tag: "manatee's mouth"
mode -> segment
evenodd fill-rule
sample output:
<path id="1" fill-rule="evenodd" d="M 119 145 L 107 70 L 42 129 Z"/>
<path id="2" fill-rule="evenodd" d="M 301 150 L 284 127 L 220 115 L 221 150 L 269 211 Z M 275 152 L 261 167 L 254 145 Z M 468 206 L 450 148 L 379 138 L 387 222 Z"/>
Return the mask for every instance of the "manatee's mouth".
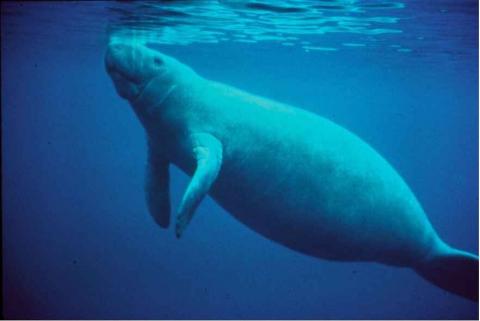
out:
<path id="1" fill-rule="evenodd" d="M 112 66 L 107 66 L 107 71 L 110 76 L 116 85 L 123 87 L 127 86 L 131 88 L 132 91 L 130 92 L 129 97 L 125 97 L 132 103 L 138 99 L 143 93 L 148 85 L 155 77 L 153 77 L 147 80 L 141 79 L 132 76 L 119 70 Z"/>

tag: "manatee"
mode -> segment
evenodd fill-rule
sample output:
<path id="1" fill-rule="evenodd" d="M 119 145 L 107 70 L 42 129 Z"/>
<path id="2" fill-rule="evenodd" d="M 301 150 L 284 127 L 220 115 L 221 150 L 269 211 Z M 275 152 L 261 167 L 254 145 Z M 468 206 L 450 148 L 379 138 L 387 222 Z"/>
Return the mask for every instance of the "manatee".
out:
<path id="1" fill-rule="evenodd" d="M 445 243 L 435 231 L 422 207 L 407 184 L 389 163 L 367 143 L 348 130 L 325 118 L 305 110 L 260 97 L 218 82 L 204 79 L 189 67 L 173 58 L 140 44 L 117 42 L 108 44 L 105 60 L 106 67 L 118 94 L 129 102 L 146 131 L 148 151 L 148 165 L 146 179 L 146 196 L 148 208 L 155 221 L 166 229 L 170 224 L 169 165 L 174 164 L 191 177 L 178 209 L 175 227 L 177 238 L 182 235 L 203 198 L 208 194 L 222 207 L 239 221 L 265 237 L 296 251 L 319 258 L 340 261 L 368 261 L 412 269 L 427 280 L 443 289 L 471 300 L 478 300 L 478 256 L 454 248 Z"/>

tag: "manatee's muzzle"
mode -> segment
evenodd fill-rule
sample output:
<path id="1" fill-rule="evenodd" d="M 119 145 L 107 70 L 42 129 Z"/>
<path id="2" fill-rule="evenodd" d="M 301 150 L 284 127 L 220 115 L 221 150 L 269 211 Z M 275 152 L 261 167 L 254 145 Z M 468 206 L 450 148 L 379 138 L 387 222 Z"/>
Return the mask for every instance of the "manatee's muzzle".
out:
<path id="1" fill-rule="evenodd" d="M 105 57 L 105 64 L 107 72 L 112 75 L 115 72 L 122 76 L 126 80 L 136 84 L 140 83 L 142 79 L 138 73 L 135 59 L 135 47 L 127 44 L 115 43 L 117 44 L 110 44 L 107 49 Z"/>

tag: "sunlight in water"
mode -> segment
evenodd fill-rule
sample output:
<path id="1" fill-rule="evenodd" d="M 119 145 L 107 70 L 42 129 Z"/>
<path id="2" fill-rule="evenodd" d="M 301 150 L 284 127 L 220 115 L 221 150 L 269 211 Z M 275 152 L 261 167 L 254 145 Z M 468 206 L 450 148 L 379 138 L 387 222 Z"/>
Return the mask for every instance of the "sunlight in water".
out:
<path id="1" fill-rule="evenodd" d="M 289 45 L 300 45 L 306 50 L 323 50 L 320 45 L 305 46 L 300 43 L 299 37 L 333 34 L 353 34 L 368 36 L 399 33 L 403 31 L 397 26 L 398 17 L 392 16 L 405 7 L 401 2 L 393 2 L 371 3 L 367 1 L 346 0 L 326 1 L 300 0 L 280 1 L 245 1 L 225 0 L 221 1 L 186 1 L 158 3 L 144 2 L 128 3 L 121 7 L 117 4 L 109 9 L 117 14 L 108 27 L 111 39 L 126 38 L 143 39 L 144 42 L 164 44 L 216 43 L 226 41 L 253 43 L 265 41 L 275 41 Z"/>

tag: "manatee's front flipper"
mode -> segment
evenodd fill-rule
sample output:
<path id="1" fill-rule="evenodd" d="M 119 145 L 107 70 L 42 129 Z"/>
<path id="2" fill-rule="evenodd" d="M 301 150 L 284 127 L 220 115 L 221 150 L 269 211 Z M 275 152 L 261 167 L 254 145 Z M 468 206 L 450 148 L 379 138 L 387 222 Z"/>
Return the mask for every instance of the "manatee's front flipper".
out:
<path id="1" fill-rule="evenodd" d="M 179 208 L 176 225 L 176 235 L 179 239 L 192 218 L 195 210 L 201 201 L 208 192 L 219 172 L 222 162 L 222 146 L 219 140 L 208 134 L 196 134 L 191 136 L 192 140 L 193 153 L 197 163 L 197 167 L 184 195 Z"/>
<path id="2" fill-rule="evenodd" d="M 157 153 L 154 152 L 152 148 L 149 148 L 148 162 L 146 176 L 146 195 L 148 208 L 150 213 L 158 225 L 164 228 L 168 228 L 170 221 L 170 208 L 169 185 L 169 162 L 163 157 Z"/>

